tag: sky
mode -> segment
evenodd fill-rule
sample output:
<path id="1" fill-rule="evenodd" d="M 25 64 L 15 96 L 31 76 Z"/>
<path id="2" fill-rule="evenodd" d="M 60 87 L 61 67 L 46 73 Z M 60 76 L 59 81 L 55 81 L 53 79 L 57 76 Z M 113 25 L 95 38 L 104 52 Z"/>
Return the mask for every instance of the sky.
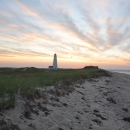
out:
<path id="1" fill-rule="evenodd" d="M 90 65 L 99 66 L 99 68 L 108 69 L 130 69 L 130 0 L 0 0 L 0 67 L 31 67 L 48 68 L 49 65 L 52 65 L 53 60 L 53 56 L 56 52 L 57 56 L 58 66 L 60 68 L 81 68 L 85 66 Z"/>

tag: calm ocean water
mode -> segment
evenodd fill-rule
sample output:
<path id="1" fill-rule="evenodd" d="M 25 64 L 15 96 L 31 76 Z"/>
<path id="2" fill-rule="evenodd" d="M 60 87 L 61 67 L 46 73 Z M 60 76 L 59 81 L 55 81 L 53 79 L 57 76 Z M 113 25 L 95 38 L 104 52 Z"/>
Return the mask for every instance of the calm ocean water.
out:
<path id="1" fill-rule="evenodd" d="M 130 76 L 130 70 L 107 70 L 109 71 L 121 73 L 129 74 Z"/>

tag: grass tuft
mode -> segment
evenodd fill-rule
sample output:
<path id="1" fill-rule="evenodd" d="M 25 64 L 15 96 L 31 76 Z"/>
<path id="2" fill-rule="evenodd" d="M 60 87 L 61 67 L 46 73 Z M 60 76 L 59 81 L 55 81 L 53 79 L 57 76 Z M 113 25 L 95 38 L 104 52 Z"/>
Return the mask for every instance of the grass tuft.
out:
<path id="1" fill-rule="evenodd" d="M 5 110 L 9 110 L 10 108 L 14 108 L 15 106 L 15 96 L 14 96 L 10 97 L 10 98 L 6 100 L 4 99 L 0 101 L 0 111 Z"/>

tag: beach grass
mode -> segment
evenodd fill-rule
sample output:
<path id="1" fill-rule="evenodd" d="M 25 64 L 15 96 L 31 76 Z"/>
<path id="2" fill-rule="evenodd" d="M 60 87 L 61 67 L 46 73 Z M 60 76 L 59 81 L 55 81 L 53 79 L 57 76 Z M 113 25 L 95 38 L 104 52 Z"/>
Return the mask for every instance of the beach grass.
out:
<path id="1" fill-rule="evenodd" d="M 94 77 L 107 76 L 108 76 L 108 73 L 104 70 L 96 68 L 78 69 L 67 69 L 49 70 L 45 69 L 29 68 L 19 68 L 12 71 L 12 69 L 8 69 L 4 68 L 5 69 L 0 69 L 1 70 L 0 77 L 0 111 L 7 110 L 11 108 L 15 107 L 15 101 L 16 99 L 15 94 L 18 93 L 29 99 L 34 99 L 34 97 L 38 97 L 39 93 L 38 87 L 43 87 L 52 86 L 52 85 L 56 86 L 60 83 L 63 88 L 67 88 L 65 86 L 69 87 L 71 84 L 77 81 L 79 82 L 84 80 L 85 79 Z"/>
<path id="2" fill-rule="evenodd" d="M 0 73 L 0 97 L 2 97 L 6 95 L 6 94 L 11 95 L 12 95 L 18 92 L 19 90 L 21 94 L 35 93 L 34 92 L 36 91 L 36 87 L 42 87 L 54 85 L 58 84 L 61 81 L 65 82 L 63 83 L 70 81 L 68 82 L 73 82 L 80 79 L 84 79 L 89 77 L 92 76 L 102 76 L 106 74 L 106 71 L 105 71 L 101 69 L 58 69 L 60 70 L 52 71 L 54 70 L 48 71 L 49 70 L 32 71 L 34 70 L 28 71 L 17 71 L 11 72 L 13 71 L 7 71 L 3 73 Z"/>

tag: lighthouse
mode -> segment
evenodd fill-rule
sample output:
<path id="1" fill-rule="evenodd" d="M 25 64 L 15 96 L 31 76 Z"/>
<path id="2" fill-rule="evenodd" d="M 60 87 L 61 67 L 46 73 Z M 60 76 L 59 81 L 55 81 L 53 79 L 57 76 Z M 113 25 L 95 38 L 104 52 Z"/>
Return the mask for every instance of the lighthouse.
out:
<path id="1" fill-rule="evenodd" d="M 57 68 L 57 56 L 58 55 L 54 54 L 53 65 L 53 69 L 56 70 Z"/>
<path id="2" fill-rule="evenodd" d="M 53 62 L 53 66 L 49 66 L 48 68 L 52 70 L 56 70 L 58 66 L 57 63 L 57 56 L 58 55 L 54 54 Z"/>

